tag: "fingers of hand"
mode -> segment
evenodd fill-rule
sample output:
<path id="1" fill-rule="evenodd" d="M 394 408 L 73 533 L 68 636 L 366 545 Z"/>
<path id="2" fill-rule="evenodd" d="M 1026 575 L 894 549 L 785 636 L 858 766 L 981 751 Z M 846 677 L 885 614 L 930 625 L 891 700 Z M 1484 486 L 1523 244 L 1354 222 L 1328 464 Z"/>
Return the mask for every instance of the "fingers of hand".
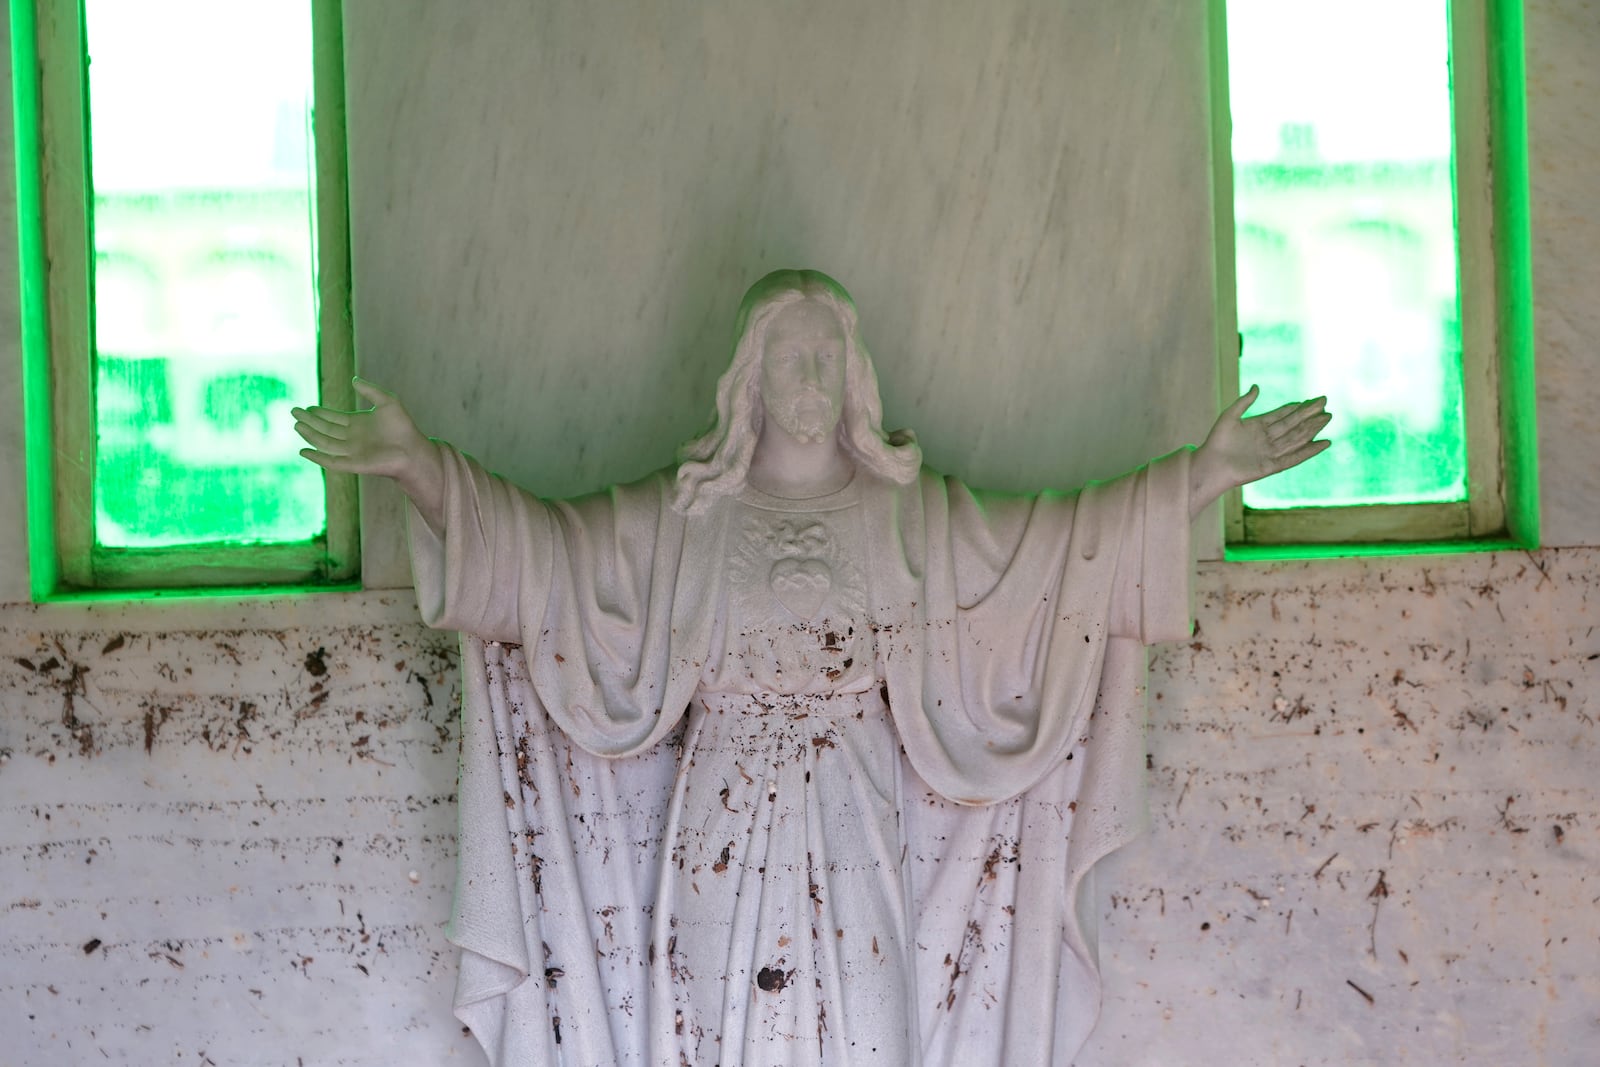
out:
<path id="1" fill-rule="evenodd" d="M 335 456 L 310 448 L 300 449 L 299 456 L 325 469 L 333 471 L 345 471 L 349 469 L 343 457 Z"/>
<path id="2" fill-rule="evenodd" d="M 350 423 L 348 414 L 321 407 L 308 409 L 291 409 L 299 425 L 303 424 L 322 433 L 337 437 L 344 437 Z"/>
<path id="3" fill-rule="evenodd" d="M 1300 417 L 1323 410 L 1326 403 L 1326 396 L 1284 404 L 1273 411 L 1262 416 L 1267 426 L 1275 430 L 1279 430 L 1279 424 L 1289 422 Z"/>
<path id="4" fill-rule="evenodd" d="M 315 429 L 308 422 L 300 421 L 295 424 L 295 431 L 319 452 L 324 454 L 343 457 L 349 454 L 349 444 L 340 437 L 333 436 Z"/>
<path id="5" fill-rule="evenodd" d="M 1269 429 L 1269 439 L 1275 448 L 1282 449 L 1294 448 L 1313 438 L 1331 422 L 1332 414 L 1325 411 L 1312 409 L 1301 412 Z"/>
<path id="6" fill-rule="evenodd" d="M 1294 414 L 1302 406 L 1301 402 L 1292 402 L 1280 406 L 1268 412 L 1263 413 L 1254 417 L 1262 421 L 1263 425 L 1270 428 Z"/>

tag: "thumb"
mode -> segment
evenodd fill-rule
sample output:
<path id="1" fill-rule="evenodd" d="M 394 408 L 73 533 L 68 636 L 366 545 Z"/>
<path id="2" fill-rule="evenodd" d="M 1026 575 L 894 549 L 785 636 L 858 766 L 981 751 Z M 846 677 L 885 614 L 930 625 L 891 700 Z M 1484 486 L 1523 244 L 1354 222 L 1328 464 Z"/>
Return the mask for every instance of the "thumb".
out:
<path id="1" fill-rule="evenodd" d="M 371 382 L 356 375 L 352 380 L 355 391 L 364 399 L 370 402 L 376 407 L 382 407 L 397 400 L 394 395 Z"/>
<path id="2" fill-rule="evenodd" d="M 1242 419 L 1245 413 L 1254 403 L 1259 395 L 1259 387 L 1253 384 L 1247 392 L 1242 395 L 1225 410 L 1219 420 L 1229 418 Z"/>

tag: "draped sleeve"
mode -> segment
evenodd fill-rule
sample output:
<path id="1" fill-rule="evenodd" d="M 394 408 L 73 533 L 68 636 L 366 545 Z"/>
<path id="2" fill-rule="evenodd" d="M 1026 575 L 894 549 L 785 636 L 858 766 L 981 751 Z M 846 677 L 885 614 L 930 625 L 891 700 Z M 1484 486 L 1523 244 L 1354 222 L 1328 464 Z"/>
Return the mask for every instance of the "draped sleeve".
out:
<path id="1" fill-rule="evenodd" d="M 1111 641 L 1145 643 L 1186 638 L 1190 631 L 1188 476 L 1189 452 L 1184 449 L 1120 478 L 1070 494 L 1003 496 L 976 493 L 952 479 L 929 474 L 878 509 L 869 541 L 880 650 L 897 727 L 913 767 L 942 795 L 965 804 L 992 803 L 1026 791 L 1066 757 L 1083 735 L 1098 694 Z"/>
<path id="2" fill-rule="evenodd" d="M 581 748 L 601 756 L 622 756 L 644 751 L 665 736 L 684 712 L 697 684 L 719 598 L 722 525 L 716 514 L 688 520 L 671 507 L 671 472 L 660 472 L 641 481 L 569 501 L 545 501 L 519 489 L 448 445 L 441 444 L 445 475 L 444 532 L 434 532 L 413 505 L 408 518 L 413 571 L 422 618 L 429 625 L 523 646 L 535 693 L 556 724 Z"/>
<path id="3" fill-rule="evenodd" d="M 925 1063 L 1068 1063 L 1085 1042 L 1098 1016 L 1101 990 L 1091 873 L 1100 860 L 1135 837 L 1147 822 L 1144 798 L 1145 645 L 1190 634 L 1188 450 L 1072 495 L 998 496 L 971 491 L 954 480 L 925 473 L 919 486 L 890 492 L 876 514 L 872 565 L 880 653 L 893 717 L 912 771 L 903 802 L 911 906 L 916 917 L 918 988 L 945 991 L 944 999 L 919 1004 Z M 1009 876 L 998 873 L 1008 858 L 1016 865 Z"/>

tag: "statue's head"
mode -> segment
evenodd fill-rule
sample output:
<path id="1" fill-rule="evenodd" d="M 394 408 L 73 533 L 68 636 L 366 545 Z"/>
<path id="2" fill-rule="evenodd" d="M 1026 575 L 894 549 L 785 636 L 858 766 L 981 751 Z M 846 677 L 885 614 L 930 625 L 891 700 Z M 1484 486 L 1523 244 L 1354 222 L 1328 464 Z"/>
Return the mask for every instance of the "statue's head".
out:
<path id="1" fill-rule="evenodd" d="M 676 505 L 681 511 L 701 511 L 713 498 L 742 489 L 765 418 L 769 417 L 798 438 L 833 433 L 855 462 L 882 477 L 903 485 L 915 479 L 922 463 L 920 449 L 907 431 L 885 435 L 875 370 L 861 337 L 854 302 L 842 286 L 827 275 L 811 270 L 779 270 L 764 276 L 748 290 L 738 312 L 733 362 L 718 382 L 715 418 L 710 430 L 681 447 Z M 789 379 L 776 348 L 768 361 L 769 339 L 833 336 L 827 319 L 836 324 L 843 380 L 820 371 L 814 389 Z"/>
<path id="2" fill-rule="evenodd" d="M 764 433 L 774 428 L 798 441 L 817 445 L 836 433 L 844 407 L 847 344 L 845 328 L 834 308 L 818 300 L 803 299 L 785 304 L 768 320 L 762 345 L 759 394 L 763 411 Z"/>

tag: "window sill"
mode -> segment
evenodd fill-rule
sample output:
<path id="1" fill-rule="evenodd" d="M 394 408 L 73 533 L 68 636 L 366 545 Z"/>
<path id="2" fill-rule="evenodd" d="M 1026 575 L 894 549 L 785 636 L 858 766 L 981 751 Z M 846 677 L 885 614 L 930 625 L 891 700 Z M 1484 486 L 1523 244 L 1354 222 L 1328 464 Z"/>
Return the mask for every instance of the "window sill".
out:
<path id="1" fill-rule="evenodd" d="M 1515 550 L 1531 550 L 1538 547 L 1507 538 L 1439 541 L 1404 541 L 1372 543 L 1285 544 L 1275 545 L 1231 544 L 1224 546 L 1224 562 L 1263 562 L 1347 558 L 1392 557 L 1427 555 L 1444 555 Z"/>
<path id="2" fill-rule="evenodd" d="M 188 590 L 134 593 L 102 591 L 64 594 L 39 602 L 0 605 L 0 614 L 14 622 L 25 616 L 32 626 L 65 632 L 112 630 L 133 634 L 186 630 L 313 629 L 358 625 L 389 626 L 421 625 L 414 593 L 409 589 L 364 590 L 349 585 L 337 586 Z"/>

